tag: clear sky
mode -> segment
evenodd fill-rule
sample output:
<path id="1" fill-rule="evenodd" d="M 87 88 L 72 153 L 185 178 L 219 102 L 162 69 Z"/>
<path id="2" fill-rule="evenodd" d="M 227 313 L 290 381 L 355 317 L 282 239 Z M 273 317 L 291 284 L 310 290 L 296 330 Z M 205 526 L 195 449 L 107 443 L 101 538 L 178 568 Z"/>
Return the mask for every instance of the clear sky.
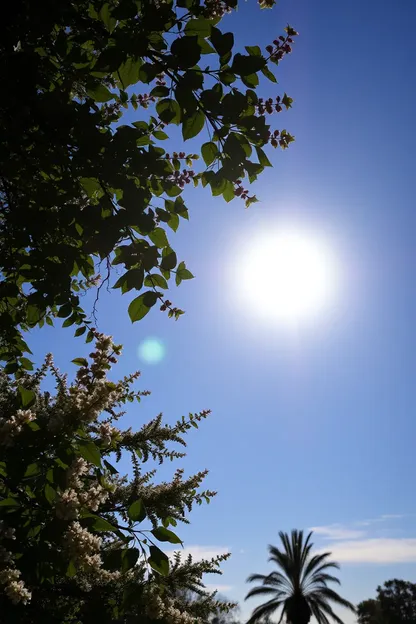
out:
<path id="1" fill-rule="evenodd" d="M 153 395 L 127 416 L 128 424 L 139 425 L 162 410 L 168 420 L 210 406 L 214 415 L 191 436 L 186 471 L 210 468 L 207 486 L 220 491 L 216 500 L 191 514 L 192 524 L 179 531 L 187 546 L 200 553 L 231 549 L 233 555 L 220 582 L 227 597 L 243 600 L 248 573 L 268 570 L 266 544 L 278 542 L 278 530 L 317 527 L 316 546 L 329 548 L 341 562 L 342 595 L 354 602 L 372 595 L 378 583 L 396 576 L 416 582 L 415 421 L 416 311 L 415 249 L 416 223 L 416 168 L 414 155 L 416 75 L 415 0 L 317 0 L 280 0 L 274 12 L 260 11 L 253 0 L 248 0 L 226 23 L 240 45 L 269 44 L 289 21 L 300 33 L 293 52 L 278 69 L 279 85 L 264 84 L 264 95 L 273 97 L 286 91 L 295 100 L 293 109 L 272 120 L 296 135 L 296 142 L 286 153 L 271 152 L 275 167 L 266 171 L 254 188 L 261 202 L 246 210 L 238 199 L 229 204 L 198 189 L 187 194 L 191 218 L 170 241 L 197 278 L 170 292 L 170 298 L 187 312 L 176 324 L 156 310 L 142 321 L 131 326 L 126 311 L 130 295 L 104 294 L 99 305 L 99 328 L 126 345 L 117 375 L 141 367 L 143 387 L 151 389 Z M 290 226 L 323 237 L 335 256 L 338 268 L 338 288 L 330 306 L 319 316 L 294 328 L 264 320 L 251 302 L 240 299 L 238 268 L 249 242 L 261 231 Z M 52 348 L 61 367 L 68 369 L 67 361 L 86 352 L 82 339 L 74 341 L 71 331 L 46 328 L 31 337 L 38 361 Z M 161 339 L 167 352 L 159 365 L 139 362 L 138 345 L 149 336 Z M 237 268 L 237 275 L 230 277 L 230 267 Z"/>

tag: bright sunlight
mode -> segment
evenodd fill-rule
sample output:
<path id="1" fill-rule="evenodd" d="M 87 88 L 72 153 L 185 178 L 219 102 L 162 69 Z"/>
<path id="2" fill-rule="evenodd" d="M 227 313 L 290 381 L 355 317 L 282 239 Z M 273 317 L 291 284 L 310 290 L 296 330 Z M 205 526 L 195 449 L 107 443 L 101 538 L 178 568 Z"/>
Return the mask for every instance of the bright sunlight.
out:
<path id="1" fill-rule="evenodd" d="M 315 236 L 293 229 L 264 233 L 253 240 L 245 254 L 243 261 L 242 288 L 244 299 L 249 300 L 261 316 L 289 323 L 294 323 L 314 317 L 326 307 L 333 297 L 335 288 L 335 261 L 325 243 Z"/>

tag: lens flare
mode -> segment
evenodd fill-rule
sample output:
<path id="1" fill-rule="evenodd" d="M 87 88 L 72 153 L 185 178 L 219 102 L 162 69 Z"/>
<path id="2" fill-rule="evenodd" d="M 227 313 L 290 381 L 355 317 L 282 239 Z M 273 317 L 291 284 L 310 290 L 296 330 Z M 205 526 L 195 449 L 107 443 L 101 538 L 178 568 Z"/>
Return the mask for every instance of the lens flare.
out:
<path id="1" fill-rule="evenodd" d="M 161 340 L 154 338 L 149 338 L 144 339 L 140 344 L 138 348 L 138 357 L 143 361 L 148 364 L 157 364 L 161 362 L 165 357 L 166 351 L 165 347 Z"/>

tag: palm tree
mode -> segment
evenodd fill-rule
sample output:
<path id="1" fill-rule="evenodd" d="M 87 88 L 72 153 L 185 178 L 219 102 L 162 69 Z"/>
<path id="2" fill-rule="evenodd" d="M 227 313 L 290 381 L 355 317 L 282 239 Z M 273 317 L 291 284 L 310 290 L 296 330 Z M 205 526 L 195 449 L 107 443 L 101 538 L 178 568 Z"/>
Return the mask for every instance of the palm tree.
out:
<path id="1" fill-rule="evenodd" d="M 281 609 L 279 624 L 285 616 L 287 624 L 308 624 L 311 616 L 315 617 L 319 624 L 329 624 L 329 618 L 333 620 L 338 624 L 343 624 L 342 620 L 333 612 L 330 602 L 334 603 L 355 611 L 355 607 L 327 585 L 329 582 L 340 584 L 339 579 L 327 572 L 332 568 L 339 569 L 339 565 L 329 560 L 330 552 L 311 555 L 313 545 L 310 541 L 312 532 L 304 539 L 303 531 L 293 530 L 290 536 L 286 533 L 280 531 L 279 536 L 282 543 L 282 547 L 269 546 L 269 561 L 275 563 L 278 569 L 267 575 L 253 574 L 246 581 L 262 583 L 249 591 L 246 598 L 267 595 L 269 600 L 255 608 L 247 624 L 256 624 L 269 621 L 270 616 L 276 611 Z"/>

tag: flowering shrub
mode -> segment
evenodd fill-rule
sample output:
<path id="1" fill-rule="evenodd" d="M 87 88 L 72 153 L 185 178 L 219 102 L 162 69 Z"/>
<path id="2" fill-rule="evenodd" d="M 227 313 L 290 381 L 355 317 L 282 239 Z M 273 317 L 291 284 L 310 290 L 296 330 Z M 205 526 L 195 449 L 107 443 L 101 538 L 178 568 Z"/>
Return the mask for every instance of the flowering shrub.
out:
<path id="1" fill-rule="evenodd" d="M 210 414 L 206 411 L 184 417 L 173 425 L 164 424 L 160 415 L 136 431 L 119 427 L 123 404 L 141 399 L 146 392 L 137 392 L 132 387 L 138 372 L 115 383 L 106 375 L 121 353 L 121 346 L 113 344 L 111 338 L 95 332 L 95 349 L 88 360 L 81 358 L 73 360 L 79 367 L 73 384 L 57 369 L 50 355 L 38 372 L 22 374 L 16 381 L 2 371 L 0 379 L 0 611 L 5 622 L 127 622 L 129 617 L 138 616 L 141 620 L 162 620 L 170 624 L 184 624 L 207 618 L 209 614 L 231 606 L 216 600 L 215 595 L 204 589 L 202 578 L 205 573 L 220 573 L 219 565 L 228 555 L 193 563 L 191 556 L 184 560 L 177 554 L 171 562 L 160 546 L 164 542 L 181 546 L 181 540 L 173 530 L 179 522 L 187 522 L 187 514 L 196 503 L 208 502 L 215 492 L 200 489 L 207 471 L 185 478 L 181 467 L 170 482 L 155 482 L 156 468 L 144 471 L 145 462 L 159 463 L 182 458 L 186 432 Z M 47 374 L 52 374 L 57 389 L 54 396 L 40 388 Z M 116 467 L 122 458 L 130 457 L 132 475 L 121 475 Z M 182 597 L 187 593 L 180 590 L 191 590 L 198 598 L 189 602 Z"/>

